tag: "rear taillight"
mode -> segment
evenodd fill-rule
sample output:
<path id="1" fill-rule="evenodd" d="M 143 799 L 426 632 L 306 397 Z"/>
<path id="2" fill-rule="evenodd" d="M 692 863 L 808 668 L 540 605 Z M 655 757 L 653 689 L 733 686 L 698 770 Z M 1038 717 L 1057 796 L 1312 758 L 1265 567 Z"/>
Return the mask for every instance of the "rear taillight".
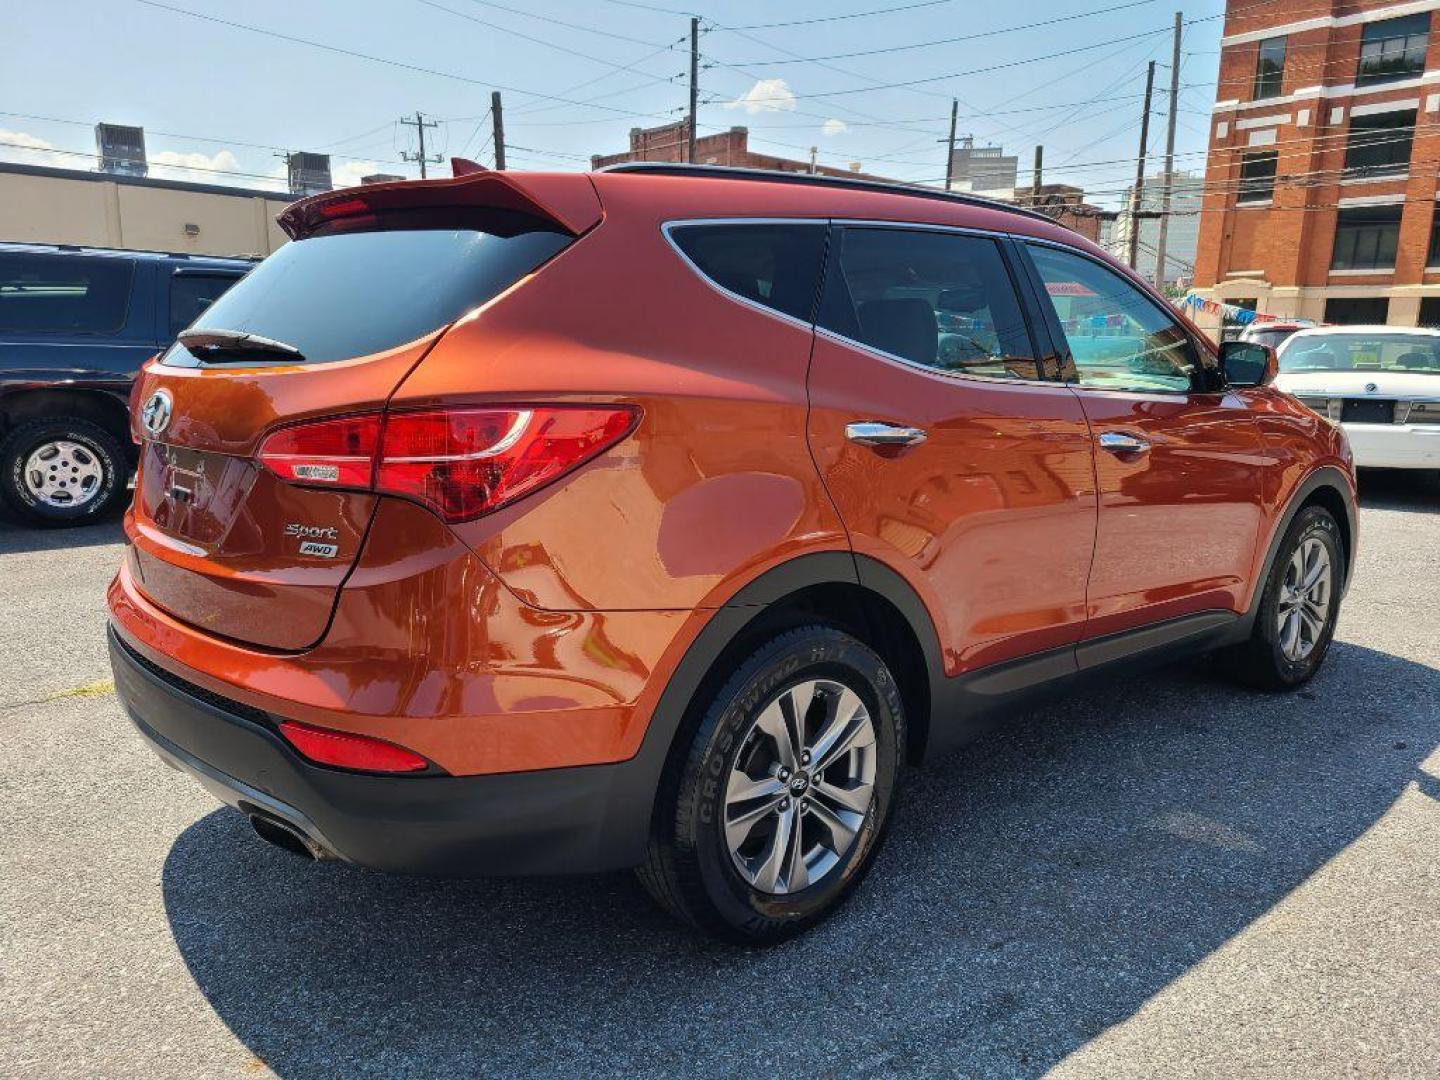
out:
<path id="1" fill-rule="evenodd" d="M 316 763 L 359 771 L 397 773 L 425 771 L 431 764 L 424 758 L 410 750 L 375 738 L 321 728 L 294 721 L 282 721 L 279 725 L 281 733 L 302 756 Z"/>
<path id="2" fill-rule="evenodd" d="M 633 427 L 639 412 L 627 406 L 586 407 L 551 405 L 496 408 L 469 407 L 370 414 L 312 422 L 279 429 L 261 442 L 259 460 L 280 478 L 299 484 L 369 490 L 406 497 L 426 505 L 450 523 L 468 520 L 489 512 L 552 481 L 622 440 Z"/>
<path id="3" fill-rule="evenodd" d="M 375 453 L 380 440 L 381 414 L 372 413 L 306 423 L 279 429 L 263 440 L 259 452 L 261 462 L 283 480 L 351 488 L 369 488 L 372 482 Z"/>

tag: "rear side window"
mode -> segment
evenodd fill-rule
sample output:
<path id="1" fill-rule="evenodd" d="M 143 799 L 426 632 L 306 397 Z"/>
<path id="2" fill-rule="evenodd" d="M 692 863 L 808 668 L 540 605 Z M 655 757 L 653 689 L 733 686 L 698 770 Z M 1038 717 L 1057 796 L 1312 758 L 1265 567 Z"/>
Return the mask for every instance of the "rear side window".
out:
<path id="1" fill-rule="evenodd" d="M 116 333 L 124 327 L 134 271 L 133 259 L 40 254 L 0 253 L 0 330 L 89 334 Z"/>
<path id="2" fill-rule="evenodd" d="M 1042 377 L 1015 288 L 996 243 L 988 238 L 952 233 L 873 227 L 847 227 L 837 231 L 839 242 L 826 280 L 819 321 L 826 329 L 912 363 L 947 372 L 1032 380 Z"/>
<path id="3" fill-rule="evenodd" d="M 684 254 L 705 277 L 731 293 L 803 321 L 811 321 L 825 244 L 826 225 L 777 223 L 773 224 L 714 224 L 674 226 L 669 234 Z"/>
<path id="4" fill-rule="evenodd" d="M 190 328 L 242 331 L 299 348 L 308 363 L 360 357 L 400 346 L 445 326 L 509 287 L 570 243 L 570 235 L 537 227 L 494 233 L 474 228 L 427 228 L 340 232 L 293 241 L 272 255 L 205 310 Z M 166 363 L 192 367 L 200 362 L 179 344 L 166 355 Z"/>
<path id="5" fill-rule="evenodd" d="M 172 339 L 181 331 L 189 326 L 222 295 L 241 279 L 241 275 L 181 271 L 172 275 L 169 298 L 169 315 L 168 338 Z"/>

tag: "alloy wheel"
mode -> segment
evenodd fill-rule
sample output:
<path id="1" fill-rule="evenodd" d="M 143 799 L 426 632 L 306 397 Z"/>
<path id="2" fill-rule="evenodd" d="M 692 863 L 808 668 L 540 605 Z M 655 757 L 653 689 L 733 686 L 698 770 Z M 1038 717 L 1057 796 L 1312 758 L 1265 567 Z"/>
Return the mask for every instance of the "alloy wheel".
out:
<path id="1" fill-rule="evenodd" d="M 1332 566 L 1328 549 L 1320 539 L 1312 536 L 1302 542 L 1290 560 L 1282 583 L 1277 613 L 1277 629 L 1281 651 L 1287 660 L 1298 663 L 1308 658 L 1323 636 L 1329 616 L 1332 582 Z"/>
<path id="2" fill-rule="evenodd" d="M 57 439 L 42 443 L 27 458 L 23 472 L 25 488 L 38 503 L 55 508 L 73 508 L 87 505 L 103 489 L 104 467 L 98 455 L 84 444 L 69 439 Z"/>
<path id="3" fill-rule="evenodd" d="M 734 865 L 747 882 L 760 892 L 776 895 L 793 893 L 819 882 L 837 866 L 853 846 L 873 801 L 876 764 L 876 734 L 870 712 L 858 694 L 838 681 L 814 678 L 783 690 L 760 710 L 744 739 L 727 781 L 724 820 L 725 838 Z"/>

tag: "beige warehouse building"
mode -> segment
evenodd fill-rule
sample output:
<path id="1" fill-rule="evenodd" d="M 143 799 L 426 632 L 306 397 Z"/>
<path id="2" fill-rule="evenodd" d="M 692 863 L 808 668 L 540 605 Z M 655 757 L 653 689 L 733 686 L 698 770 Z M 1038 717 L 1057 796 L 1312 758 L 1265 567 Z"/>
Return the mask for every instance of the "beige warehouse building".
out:
<path id="1" fill-rule="evenodd" d="M 135 249 L 224 256 L 268 255 L 287 241 L 274 219 L 295 197 L 284 193 L 143 177 L 0 162 L 0 241 Z"/>

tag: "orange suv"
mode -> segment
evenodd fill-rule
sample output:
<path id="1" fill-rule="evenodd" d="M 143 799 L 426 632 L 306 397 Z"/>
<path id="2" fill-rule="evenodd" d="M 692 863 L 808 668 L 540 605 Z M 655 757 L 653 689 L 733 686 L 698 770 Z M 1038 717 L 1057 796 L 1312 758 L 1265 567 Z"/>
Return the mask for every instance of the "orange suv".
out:
<path id="1" fill-rule="evenodd" d="M 457 164 L 457 177 L 327 193 L 293 204 L 279 220 L 293 240 L 217 301 L 138 380 L 132 411 L 141 460 L 123 564 L 109 591 L 111 656 L 122 701 L 149 744 L 286 849 L 395 871 L 458 874 L 592 872 L 633 866 L 660 903 L 701 930 L 737 941 L 773 941 L 821 919 L 861 880 L 888 828 L 905 766 L 955 750 L 1021 701 L 1100 668 L 1208 650 L 1256 685 L 1288 690 L 1310 679 L 1325 656 L 1356 552 L 1355 482 L 1343 432 L 1272 386 L 1274 353 L 1241 341 L 1217 351 L 1152 290 L 1096 247 L 1035 212 L 925 189 L 706 167 L 627 165 L 591 174 L 497 174 Z"/>

